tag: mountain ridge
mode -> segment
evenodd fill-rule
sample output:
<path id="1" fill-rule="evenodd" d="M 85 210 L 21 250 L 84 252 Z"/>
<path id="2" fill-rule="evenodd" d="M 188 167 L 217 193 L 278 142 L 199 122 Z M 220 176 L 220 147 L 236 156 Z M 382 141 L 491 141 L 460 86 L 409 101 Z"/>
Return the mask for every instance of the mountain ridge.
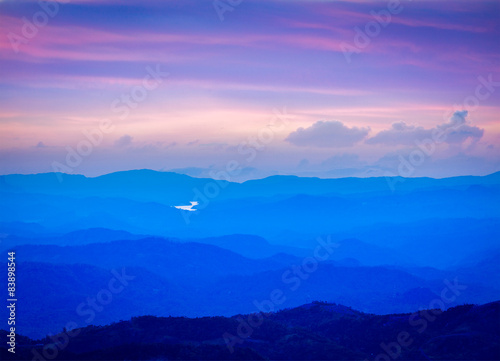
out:
<path id="1" fill-rule="evenodd" d="M 65 332 L 39 340 L 34 340 L 18 335 L 21 342 L 16 358 L 44 353 L 42 348 L 57 341 L 56 352 L 61 359 L 72 360 L 84 359 L 89 360 L 105 359 L 112 360 L 204 359 L 208 360 L 255 359 L 319 360 L 323 359 L 350 360 L 392 358 L 407 360 L 442 359 L 471 360 L 494 360 L 500 353 L 500 327 L 487 321 L 500 317 L 500 300 L 482 305 L 461 305 L 440 313 L 429 310 L 422 310 L 409 314 L 369 315 L 341 305 L 322 302 L 314 302 L 274 313 L 196 318 L 142 316 L 99 327 L 89 326 L 72 330 L 71 336 Z M 1 344 L 0 352 L 3 358 L 8 355 L 7 346 Z M 411 341 L 398 345 L 404 332 Z M 253 321 L 251 327 L 247 322 L 259 315 L 261 322 Z M 427 321 L 425 315 L 434 314 L 432 321 Z M 247 327 L 245 333 L 241 332 L 243 323 Z M 366 341 L 359 345 L 360 337 Z M 0 331 L 2 335 L 7 331 Z"/>

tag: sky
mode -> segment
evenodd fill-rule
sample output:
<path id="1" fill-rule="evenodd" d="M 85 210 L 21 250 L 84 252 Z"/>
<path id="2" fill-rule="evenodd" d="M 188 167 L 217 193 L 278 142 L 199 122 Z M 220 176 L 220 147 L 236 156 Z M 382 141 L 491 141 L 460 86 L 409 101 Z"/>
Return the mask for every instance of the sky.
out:
<path id="1" fill-rule="evenodd" d="M 421 1 L 215 0 L 79 0 L 49 1 L 1 0 L 0 5 L 0 174 L 59 172 L 95 176 L 116 171 L 144 168 L 240 181 L 277 174 L 326 177 L 415 176 L 440 177 L 489 174 L 500 170 L 500 1 Z"/>

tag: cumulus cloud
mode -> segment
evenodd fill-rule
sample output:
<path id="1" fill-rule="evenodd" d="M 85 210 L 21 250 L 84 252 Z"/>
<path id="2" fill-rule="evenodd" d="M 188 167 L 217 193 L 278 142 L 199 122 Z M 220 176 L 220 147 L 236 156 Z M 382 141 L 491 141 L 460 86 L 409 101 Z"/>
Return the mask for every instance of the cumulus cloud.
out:
<path id="1" fill-rule="evenodd" d="M 477 127 L 468 125 L 466 119 L 468 111 L 456 111 L 447 123 L 438 125 L 434 128 L 426 129 L 420 126 L 409 125 L 404 122 L 393 123 L 390 129 L 381 131 L 373 137 L 366 140 L 365 143 L 370 144 L 401 145 L 414 145 L 416 141 L 422 141 L 425 139 L 438 139 L 443 142 L 451 144 L 459 144 L 464 142 L 468 139 L 475 141 L 479 140 L 483 136 L 484 130 Z"/>
<path id="2" fill-rule="evenodd" d="M 370 128 L 361 128 L 355 127 L 349 128 L 339 121 L 319 121 L 307 128 L 300 128 L 289 134 L 285 140 L 295 145 L 300 146 L 327 147 L 346 147 L 351 146 L 362 140 L 368 135 Z"/>
<path id="3" fill-rule="evenodd" d="M 115 145 L 118 147 L 124 147 L 129 145 L 132 143 L 132 139 L 134 139 L 129 135 L 123 135 L 123 136 L 119 138 L 119 139 L 115 141 Z"/>

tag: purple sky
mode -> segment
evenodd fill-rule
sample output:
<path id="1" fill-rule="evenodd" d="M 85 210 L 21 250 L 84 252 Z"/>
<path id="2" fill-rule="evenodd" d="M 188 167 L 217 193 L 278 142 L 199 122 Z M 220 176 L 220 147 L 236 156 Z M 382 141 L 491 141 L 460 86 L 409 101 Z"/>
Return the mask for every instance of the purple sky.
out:
<path id="1" fill-rule="evenodd" d="M 253 0 L 204 0 L 52 1 L 43 8 L 35 1 L 0 0 L 0 174 L 59 171 L 93 176 L 120 170 L 143 168 L 174 170 L 197 176 L 210 176 L 214 171 L 239 168 L 230 174 L 233 181 L 275 174 L 293 174 L 325 177 L 398 175 L 439 177 L 470 174 L 483 175 L 500 170 L 500 1 L 374 1 Z"/>

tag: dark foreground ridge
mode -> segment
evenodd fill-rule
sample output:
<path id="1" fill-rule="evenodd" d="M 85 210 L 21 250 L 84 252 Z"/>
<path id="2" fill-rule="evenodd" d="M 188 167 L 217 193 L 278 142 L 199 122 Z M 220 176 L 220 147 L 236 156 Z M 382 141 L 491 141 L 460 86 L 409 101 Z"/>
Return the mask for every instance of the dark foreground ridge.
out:
<path id="1" fill-rule="evenodd" d="M 143 316 L 105 326 L 90 326 L 80 329 L 73 330 L 40 340 L 32 340 L 18 335 L 16 354 L 9 353 L 4 342 L 0 347 L 1 359 L 44 360 L 54 359 L 61 360 L 244 360 L 425 360 L 500 360 L 500 301 L 481 305 L 466 305 L 454 307 L 443 312 L 436 310 L 422 311 L 411 314 L 370 315 L 340 305 L 317 302 L 275 313 L 246 315 L 230 317 L 212 317 L 196 318 Z M 0 331 L 2 339 L 6 339 L 6 331 Z"/>

